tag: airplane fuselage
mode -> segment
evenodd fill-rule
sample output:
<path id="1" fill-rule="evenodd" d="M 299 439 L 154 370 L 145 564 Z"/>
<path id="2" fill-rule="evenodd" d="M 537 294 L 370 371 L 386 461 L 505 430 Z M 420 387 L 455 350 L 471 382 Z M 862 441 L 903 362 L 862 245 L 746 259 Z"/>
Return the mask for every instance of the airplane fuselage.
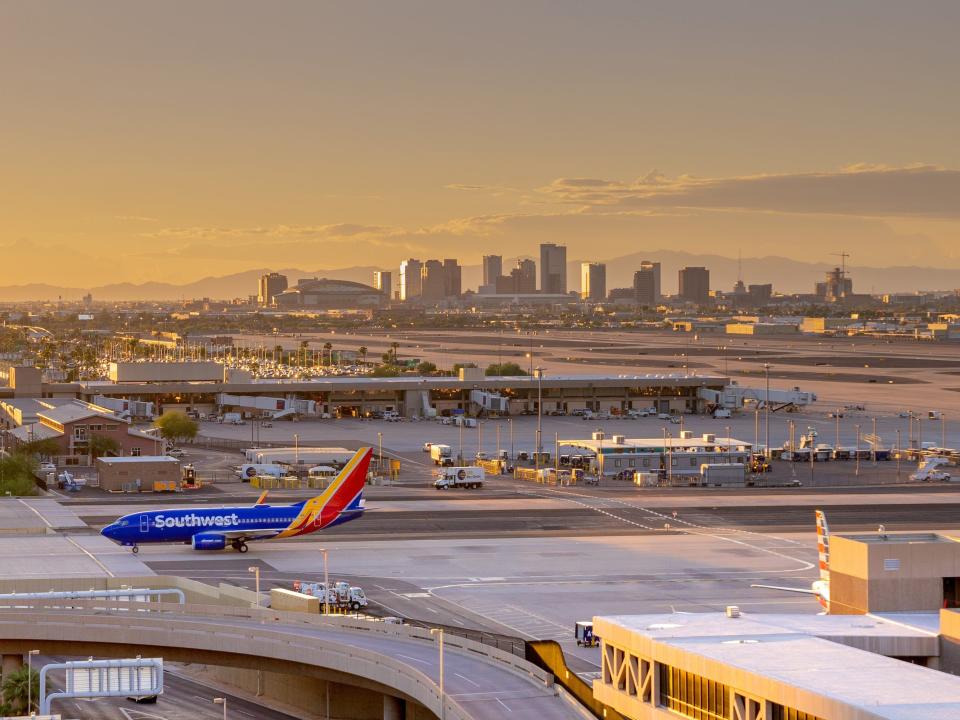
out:
<path id="1" fill-rule="evenodd" d="M 168 509 L 139 512 L 123 516 L 102 531 L 105 536 L 124 546 L 160 543 L 191 543 L 195 535 L 223 535 L 227 545 L 233 538 L 266 539 L 282 535 L 289 537 L 306 534 L 357 518 L 364 512 L 361 506 L 343 511 L 334 518 L 322 518 L 298 529 L 293 525 L 301 515 L 304 503 L 289 505 L 259 505 L 253 506 L 192 509 Z"/>

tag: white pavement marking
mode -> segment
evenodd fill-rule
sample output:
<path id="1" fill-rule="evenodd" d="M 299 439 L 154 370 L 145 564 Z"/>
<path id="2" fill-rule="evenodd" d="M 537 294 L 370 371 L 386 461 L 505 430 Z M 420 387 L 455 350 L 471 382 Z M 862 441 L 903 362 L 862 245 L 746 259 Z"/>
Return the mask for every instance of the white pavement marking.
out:
<path id="1" fill-rule="evenodd" d="M 426 665 L 430 665 L 432 664 L 428 661 L 421 659 L 398 653 L 396 657 L 401 657 L 410 661 Z"/>
<path id="2" fill-rule="evenodd" d="M 512 711 L 509 706 L 504 703 L 500 698 L 495 698 L 498 703 L 504 707 L 507 711 L 512 713 Z"/>
<path id="3" fill-rule="evenodd" d="M 66 540 L 75 546 L 89 557 L 110 577 L 115 577 L 115 574 L 111 571 L 92 553 L 78 543 L 69 536 L 64 536 Z"/>
<path id="4" fill-rule="evenodd" d="M 480 685 L 470 678 L 466 676 L 459 673 L 453 673 L 458 677 L 476 687 L 480 687 Z"/>
<path id="5" fill-rule="evenodd" d="M 48 521 L 44 515 L 31 505 L 22 499 L 18 499 L 21 504 L 22 504 L 35 514 L 46 524 L 48 528 L 53 529 L 53 525 Z"/>

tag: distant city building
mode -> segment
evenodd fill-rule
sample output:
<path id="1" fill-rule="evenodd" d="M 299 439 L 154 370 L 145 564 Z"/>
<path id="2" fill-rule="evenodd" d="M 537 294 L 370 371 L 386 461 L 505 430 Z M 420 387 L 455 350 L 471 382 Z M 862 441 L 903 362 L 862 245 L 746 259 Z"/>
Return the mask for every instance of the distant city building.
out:
<path id="1" fill-rule="evenodd" d="M 684 267 L 679 272 L 679 295 L 681 299 L 698 304 L 706 304 L 709 300 L 709 271 L 704 267 Z"/>
<path id="2" fill-rule="evenodd" d="M 381 292 L 375 288 L 357 282 L 320 278 L 302 279 L 297 285 L 275 296 L 275 302 L 278 308 L 289 309 L 345 310 L 367 309 L 379 307 L 385 299 Z"/>
<path id="3" fill-rule="evenodd" d="M 607 300 L 611 302 L 621 302 L 634 303 L 636 300 L 636 294 L 634 288 L 630 287 L 626 288 L 612 288 L 608 294 Z"/>
<path id="4" fill-rule="evenodd" d="M 444 282 L 445 296 L 450 297 L 457 297 L 461 295 L 462 291 L 462 269 L 456 259 L 444 259 L 443 263 L 444 271 Z"/>
<path id="5" fill-rule="evenodd" d="M 606 265 L 601 263 L 594 263 L 584 262 L 581 266 L 581 299 L 590 301 L 601 302 L 606 299 Z"/>
<path id="6" fill-rule="evenodd" d="M 501 255 L 487 255 L 482 257 L 482 284 L 495 286 L 498 278 L 503 275 L 503 260 Z"/>
<path id="7" fill-rule="evenodd" d="M 516 279 L 516 292 L 521 293 L 534 293 L 537 291 L 536 282 L 536 275 L 537 271 L 535 261 L 528 259 L 518 260 L 517 268 L 512 273 Z M 566 293 L 566 284 L 564 279 L 563 288 L 559 293 Z M 563 254 L 565 259 L 565 248 L 563 248 Z"/>
<path id="8" fill-rule="evenodd" d="M 815 290 L 815 295 L 820 299 L 826 302 L 836 302 L 851 296 L 853 292 L 852 279 L 848 277 L 845 269 L 836 267 L 832 270 L 827 272 L 825 281 L 816 283 Z"/>
<path id="9" fill-rule="evenodd" d="M 634 272 L 633 285 L 636 301 L 642 305 L 655 306 L 661 301 L 661 267 L 660 262 L 642 261 L 640 270 Z"/>
<path id="10" fill-rule="evenodd" d="M 384 295 L 384 299 L 388 300 L 392 299 L 392 272 L 388 271 L 374 271 L 374 287 Z"/>
<path id="11" fill-rule="evenodd" d="M 410 301 L 420 297 L 422 289 L 422 262 L 416 259 L 409 259 L 401 262 L 400 267 L 400 301 Z"/>
<path id="12" fill-rule="evenodd" d="M 748 286 L 748 294 L 750 302 L 755 305 L 760 305 L 769 303 L 772 298 L 773 292 L 773 287 L 771 283 L 765 284 L 752 284 Z"/>
<path id="13" fill-rule="evenodd" d="M 542 243 L 540 247 L 540 291 L 549 294 L 562 294 L 567 292 L 566 267 L 567 263 L 566 246 L 557 245 L 552 243 Z"/>
<path id="14" fill-rule="evenodd" d="M 436 302 L 451 297 L 458 297 L 461 293 L 461 268 L 455 259 L 447 259 L 443 260 L 428 260 L 422 265 L 421 284 L 421 299 L 426 302 Z"/>
<path id="15" fill-rule="evenodd" d="M 288 280 L 286 276 L 278 273 L 269 273 L 261 276 L 259 280 L 258 295 L 258 304 L 262 306 L 272 306 L 275 302 L 275 297 L 284 291 L 288 288 Z"/>
<path id="16" fill-rule="evenodd" d="M 513 269 L 509 275 L 497 277 L 496 286 L 496 294 L 529 294 L 537 292 L 536 283 L 536 265 L 534 261 L 527 259 L 525 260 L 518 260 L 517 267 Z"/>

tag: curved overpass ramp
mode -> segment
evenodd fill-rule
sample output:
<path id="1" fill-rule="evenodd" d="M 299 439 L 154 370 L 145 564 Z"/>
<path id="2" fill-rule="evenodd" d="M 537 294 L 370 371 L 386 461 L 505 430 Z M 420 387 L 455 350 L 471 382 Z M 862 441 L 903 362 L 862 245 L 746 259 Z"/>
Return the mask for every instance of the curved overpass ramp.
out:
<path id="1" fill-rule="evenodd" d="M 114 657 L 157 656 L 172 661 L 246 668 L 325 679 L 380 692 L 387 696 L 417 703 L 439 717 L 441 713 L 439 648 L 435 637 L 420 629 L 359 620 L 239 608 L 143 603 L 70 602 L 70 608 L 36 604 L 0 609 L 0 653 L 13 654 L 36 648 L 49 655 Z M 554 686 L 551 676 L 516 656 L 465 639 L 447 636 L 444 645 L 444 707 L 447 720 L 493 720 L 508 716 L 513 720 L 568 720 L 586 717 L 583 710 Z"/>

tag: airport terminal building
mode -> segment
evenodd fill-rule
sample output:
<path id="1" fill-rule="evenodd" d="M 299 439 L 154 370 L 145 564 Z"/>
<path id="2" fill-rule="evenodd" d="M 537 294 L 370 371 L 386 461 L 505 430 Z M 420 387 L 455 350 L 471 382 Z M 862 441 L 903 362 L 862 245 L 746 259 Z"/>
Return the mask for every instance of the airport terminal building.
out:
<path id="1" fill-rule="evenodd" d="M 73 398 L 92 402 L 112 399 L 151 404 L 156 415 L 171 409 L 201 412 L 234 411 L 257 417 L 271 417 L 263 408 L 265 397 L 279 412 L 294 405 L 322 417 L 357 417 L 376 412 L 393 411 L 407 417 L 460 414 L 479 415 L 509 415 L 536 414 L 541 398 L 543 414 L 570 414 L 582 409 L 619 415 L 633 409 L 656 408 L 657 412 L 678 414 L 704 412 L 711 400 L 729 384 L 723 376 L 683 374 L 599 375 L 490 376 L 475 368 L 464 369 L 459 377 L 404 375 L 386 378 L 333 376 L 308 379 L 255 379 L 245 371 L 229 369 L 216 362 L 146 363 L 114 363 L 107 381 L 44 383 L 37 368 L 18 368 L 10 376 L 9 387 L 0 388 L 0 399 L 35 398 Z"/>
<path id="2" fill-rule="evenodd" d="M 729 720 L 960 720 L 960 543 L 955 538 L 929 532 L 887 532 L 880 530 L 874 533 L 835 534 L 830 537 L 828 615 L 745 613 L 732 606 L 720 612 L 594 617 L 593 633 L 601 639 L 601 673 L 592 686 L 594 698 L 624 718 L 651 720 L 674 718 Z"/>

